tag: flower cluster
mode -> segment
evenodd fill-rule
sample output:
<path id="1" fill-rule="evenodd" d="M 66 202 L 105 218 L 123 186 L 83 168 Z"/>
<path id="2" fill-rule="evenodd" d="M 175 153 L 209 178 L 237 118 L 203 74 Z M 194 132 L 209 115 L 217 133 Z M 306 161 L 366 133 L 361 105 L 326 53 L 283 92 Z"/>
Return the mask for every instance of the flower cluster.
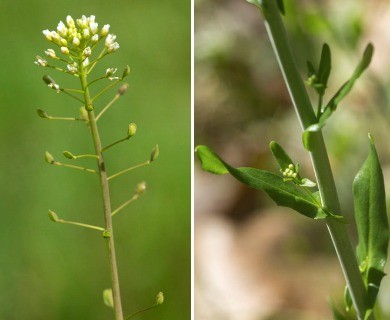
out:
<path id="1" fill-rule="evenodd" d="M 282 172 L 283 176 L 290 178 L 295 178 L 293 179 L 297 178 L 298 174 L 298 173 L 295 166 L 293 164 L 289 164 L 289 166 Z"/>
<path id="2" fill-rule="evenodd" d="M 76 66 L 72 62 L 75 59 L 82 59 L 85 65 L 90 64 L 88 59 L 92 54 L 92 50 L 99 41 L 105 38 L 104 45 L 103 54 L 106 54 L 114 52 L 119 49 L 120 45 L 116 41 L 116 36 L 112 34 L 109 34 L 110 25 L 108 23 L 99 29 L 94 15 L 87 17 L 84 15 L 79 19 L 74 20 L 69 14 L 66 18 L 66 25 L 63 21 L 58 22 L 57 31 L 43 30 L 43 34 L 47 40 L 57 45 L 61 53 L 69 57 L 71 61 L 68 65 L 67 68 L 69 72 L 74 74 L 78 71 Z M 48 58 L 67 61 L 58 57 L 54 49 L 48 49 L 44 52 Z M 37 55 L 35 63 L 36 65 L 45 67 L 50 66 L 47 60 Z"/>

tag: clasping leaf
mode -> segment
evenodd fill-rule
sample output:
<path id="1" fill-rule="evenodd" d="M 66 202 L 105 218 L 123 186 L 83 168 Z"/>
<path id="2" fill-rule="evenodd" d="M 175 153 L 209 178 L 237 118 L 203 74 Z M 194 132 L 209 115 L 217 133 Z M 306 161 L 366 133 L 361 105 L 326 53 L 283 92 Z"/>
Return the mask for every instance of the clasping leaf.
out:
<path id="1" fill-rule="evenodd" d="M 374 306 L 380 283 L 384 275 L 384 268 L 387 258 L 389 235 L 389 226 L 386 209 L 386 204 L 384 183 L 382 171 L 374 143 L 373 138 L 369 134 L 370 144 L 370 153 L 354 180 L 353 187 L 356 223 L 357 227 L 359 240 L 357 248 L 357 254 L 361 270 L 366 286 L 369 300 L 367 304 L 370 309 Z"/>

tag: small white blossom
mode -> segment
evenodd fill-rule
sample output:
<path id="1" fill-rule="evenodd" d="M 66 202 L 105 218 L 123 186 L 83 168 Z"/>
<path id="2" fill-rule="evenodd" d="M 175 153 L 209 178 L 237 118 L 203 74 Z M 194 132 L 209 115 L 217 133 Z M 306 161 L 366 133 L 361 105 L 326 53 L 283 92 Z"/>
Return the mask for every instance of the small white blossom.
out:
<path id="1" fill-rule="evenodd" d="M 89 29 L 85 28 L 87 29 L 83 29 L 83 37 L 87 39 L 90 37 L 90 33 Z"/>
<path id="2" fill-rule="evenodd" d="M 116 42 L 113 43 L 108 46 L 108 53 L 114 52 L 114 51 L 118 50 L 120 46 L 118 46 L 120 45 Z"/>
<path id="3" fill-rule="evenodd" d="M 66 47 L 61 47 L 60 51 L 61 49 L 61 53 L 68 55 L 69 53 L 69 49 Z"/>
<path id="4" fill-rule="evenodd" d="M 92 52 L 90 47 L 89 46 L 85 48 L 83 52 L 84 56 L 88 57 L 91 56 Z"/>
<path id="5" fill-rule="evenodd" d="M 56 90 L 57 93 L 61 93 L 59 92 L 61 91 L 59 85 L 54 83 L 50 83 L 49 85 L 48 83 L 48 87 L 52 88 L 52 89 Z"/>
<path id="6" fill-rule="evenodd" d="M 52 40 L 51 31 L 50 32 L 47 28 L 46 30 L 43 30 L 42 32 L 46 38 L 46 39 L 50 41 Z"/>
<path id="7" fill-rule="evenodd" d="M 57 30 L 61 36 L 66 36 L 66 35 L 68 31 L 68 30 L 65 25 L 62 21 L 60 21 L 57 27 Z"/>
<path id="8" fill-rule="evenodd" d="M 110 77 L 108 78 L 110 81 L 119 80 L 119 77 L 115 76 L 116 77 Z"/>
<path id="9" fill-rule="evenodd" d="M 105 25 L 104 25 L 101 31 L 101 36 L 103 36 L 103 37 L 107 35 L 109 31 L 110 27 L 110 26 L 111 25 L 107 24 Z"/>
<path id="10" fill-rule="evenodd" d="M 90 22 L 94 23 L 95 21 L 95 15 L 90 15 L 89 19 L 88 17 L 89 21 Z"/>
<path id="11" fill-rule="evenodd" d="M 51 58 L 56 58 L 56 54 L 54 50 L 52 49 L 47 49 L 45 52 L 46 55 Z"/>
<path id="12" fill-rule="evenodd" d="M 51 31 L 51 37 L 53 41 L 57 41 L 58 42 L 60 41 L 60 37 L 56 31 Z"/>
<path id="13" fill-rule="evenodd" d="M 99 36 L 96 34 L 92 36 L 91 40 L 94 44 L 95 43 L 99 40 Z"/>
<path id="14" fill-rule="evenodd" d="M 44 59 L 39 56 L 38 57 L 37 55 L 36 60 L 34 63 L 39 66 L 46 67 L 48 64 L 48 62 Z"/>
<path id="15" fill-rule="evenodd" d="M 77 63 L 75 63 L 67 65 L 67 67 L 68 71 L 72 73 L 73 74 L 77 73 L 78 72 Z"/>
<path id="16" fill-rule="evenodd" d="M 108 47 L 112 44 L 113 44 L 116 38 L 116 36 L 112 34 L 108 34 L 105 41 L 105 46 Z"/>
<path id="17" fill-rule="evenodd" d="M 91 25 L 89 26 L 92 33 L 95 34 L 97 33 L 98 29 L 98 23 L 93 22 L 89 24 Z"/>
<path id="18" fill-rule="evenodd" d="M 108 77 L 116 73 L 117 69 L 118 68 L 107 68 L 105 73 L 105 77 Z"/>
<path id="19" fill-rule="evenodd" d="M 73 19 L 69 14 L 66 18 L 66 21 L 69 28 L 75 28 L 75 24 Z"/>
<path id="20" fill-rule="evenodd" d="M 83 66 L 87 66 L 89 63 L 89 58 L 86 58 L 83 62 Z"/>
<path id="21" fill-rule="evenodd" d="M 76 45 L 76 47 L 80 45 L 80 41 L 79 38 L 75 37 L 73 38 L 73 42 L 72 42 L 75 47 Z"/>

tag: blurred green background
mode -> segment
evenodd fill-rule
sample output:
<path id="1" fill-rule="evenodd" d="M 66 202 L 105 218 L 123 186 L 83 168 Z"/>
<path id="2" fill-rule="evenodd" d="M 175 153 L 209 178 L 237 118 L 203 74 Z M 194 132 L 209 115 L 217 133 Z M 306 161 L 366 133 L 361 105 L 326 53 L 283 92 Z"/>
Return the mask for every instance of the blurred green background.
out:
<path id="1" fill-rule="evenodd" d="M 137 135 L 130 141 L 118 145 L 106 154 L 108 172 L 112 173 L 147 160 L 154 145 L 160 144 L 160 158 L 152 165 L 132 172 L 112 181 L 112 202 L 114 208 L 131 197 L 137 183 L 145 179 L 148 186 L 146 194 L 114 218 L 121 285 L 125 315 L 153 304 L 157 293 L 163 291 L 166 298 L 165 303 L 157 309 L 138 316 L 138 319 L 190 319 L 190 57 L 190 1 L 177 0 L 149 1 L 142 0 L 126 1 L 19 1 L 1 0 L 0 7 L 2 43 L 0 89 L 1 167 L 0 204 L 2 230 L 0 237 L 0 319 L 67 319 L 113 319 L 112 311 L 103 304 L 102 292 L 110 283 L 105 244 L 100 234 L 94 231 L 50 222 L 47 216 L 47 209 L 53 209 L 61 218 L 99 225 L 103 223 L 99 184 L 95 176 L 65 168 L 50 166 L 44 162 L 44 151 L 49 150 L 57 160 L 67 162 L 60 153 L 66 149 L 76 154 L 94 151 L 88 129 L 81 123 L 46 121 L 37 116 L 36 109 L 41 108 L 51 115 L 64 116 L 78 115 L 79 104 L 72 99 L 48 89 L 40 79 L 46 72 L 59 82 L 76 88 L 79 83 L 55 71 L 38 67 L 34 63 L 36 55 L 44 56 L 44 51 L 51 46 L 41 34 L 44 29 L 55 30 L 59 21 L 69 14 L 76 18 L 82 15 L 95 15 L 100 28 L 108 22 L 121 47 L 116 53 L 101 61 L 100 73 L 108 67 L 118 67 L 120 74 L 127 63 L 131 68 L 131 74 L 127 79 L 129 90 L 105 115 L 100 121 L 103 144 L 107 144 L 125 136 L 129 122 L 138 123 Z M 97 110 L 112 98 L 117 91 L 113 90 L 98 102 Z M 92 162 L 87 160 L 78 163 L 87 166 Z"/>
<path id="2" fill-rule="evenodd" d="M 298 319 L 331 319 L 331 313 L 325 297 L 329 294 L 341 306 L 344 281 L 331 241 L 324 225 L 308 219 L 288 209 L 280 208 L 265 194 L 243 186 L 230 177 L 214 176 L 201 171 L 196 160 L 195 171 L 195 310 L 201 320 L 228 319 Z M 269 150 L 269 142 L 273 140 L 281 144 L 293 159 L 301 164 L 301 171 L 310 178 L 314 178 L 309 155 L 303 147 L 301 141 L 302 132 L 264 26 L 264 22 L 259 10 L 245 1 L 227 0 L 195 0 L 195 144 L 205 144 L 211 147 L 229 163 L 238 166 L 249 166 L 278 172 L 278 167 Z M 390 189 L 390 75 L 390 38 L 388 30 L 390 7 L 387 0 L 366 1 L 360 0 L 335 1 L 284 0 L 286 11 L 284 19 L 293 52 L 303 79 L 307 77 L 306 60 L 318 65 L 322 44 L 329 43 L 332 54 L 332 70 L 325 99 L 325 104 L 351 75 L 369 41 L 376 47 L 372 63 L 348 96 L 340 105 L 323 130 L 343 210 L 350 222 L 348 227 L 355 246 L 356 236 L 353 219 L 352 181 L 368 153 L 368 131 L 374 136 L 381 161 L 388 193 Z M 390 276 L 383 279 L 378 305 L 382 308 L 383 316 L 376 319 L 390 319 Z M 308 87 L 313 103 L 317 104 L 317 98 Z"/>

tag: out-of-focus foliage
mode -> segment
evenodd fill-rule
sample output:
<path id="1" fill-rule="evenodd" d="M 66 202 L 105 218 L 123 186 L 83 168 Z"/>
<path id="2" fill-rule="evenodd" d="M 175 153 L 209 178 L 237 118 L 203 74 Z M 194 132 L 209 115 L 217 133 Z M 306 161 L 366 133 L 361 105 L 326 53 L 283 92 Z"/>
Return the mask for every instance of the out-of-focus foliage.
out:
<path id="1" fill-rule="evenodd" d="M 100 191 L 97 176 L 48 165 L 44 160 L 44 154 L 47 149 L 58 159 L 62 158 L 62 151 L 69 150 L 76 154 L 94 152 L 90 137 L 83 123 L 55 122 L 39 118 L 35 112 L 38 107 L 52 115 L 65 116 L 77 114 L 80 105 L 72 99 L 48 89 L 41 77 L 48 72 L 59 83 L 75 88 L 79 86 L 78 81 L 48 69 L 38 68 L 34 63 L 35 56 L 50 47 L 42 34 L 43 29 L 53 30 L 69 14 L 75 17 L 94 14 L 101 25 L 109 23 L 122 48 L 102 61 L 100 72 L 109 67 L 117 67 L 121 72 L 128 63 L 131 67 L 131 73 L 126 80 L 130 85 L 128 91 L 100 120 L 103 144 L 108 144 L 124 136 L 130 122 L 138 123 L 137 134 L 129 141 L 107 151 L 106 156 L 108 173 L 114 173 L 131 165 L 148 160 L 153 146 L 158 143 L 161 151 L 160 156 L 152 165 L 132 172 L 111 182 L 113 208 L 131 197 L 137 184 L 144 179 L 147 183 L 147 192 L 137 201 L 114 218 L 120 279 L 125 315 L 154 303 L 156 294 L 162 290 L 167 299 L 159 309 L 140 315 L 139 319 L 189 319 L 190 312 L 190 1 L 160 1 L 157 8 L 155 3 L 144 1 L 16 1 L 2 0 L 0 5 L 2 50 L 1 58 L 0 97 L 1 163 L 0 206 L 2 230 L 0 239 L 0 319 L 54 319 L 111 319 L 113 311 L 103 304 L 102 293 L 110 284 L 105 244 L 98 232 L 52 223 L 47 216 L 47 209 L 53 209 L 61 218 L 102 225 L 103 217 Z M 116 90 L 105 95 L 97 106 L 98 110 L 112 98 Z M 92 161 L 81 159 L 78 164 L 88 166 Z"/>
<path id="2" fill-rule="evenodd" d="M 309 155 L 304 149 L 301 141 L 302 133 L 264 28 L 262 18 L 256 7 L 243 1 L 225 1 L 195 0 L 195 144 L 206 144 L 234 166 L 247 166 L 267 169 L 274 172 L 278 170 L 272 160 L 268 147 L 270 140 L 277 140 L 292 157 L 300 163 L 303 172 L 312 172 Z M 387 185 L 390 191 L 390 149 L 387 142 L 390 136 L 390 103 L 388 86 L 390 78 L 386 71 L 390 64 L 388 56 L 390 41 L 385 25 L 390 16 L 390 9 L 386 1 L 305 1 L 285 0 L 285 20 L 292 48 L 303 78 L 307 78 L 306 63 L 309 59 L 317 67 L 323 44 L 328 43 L 332 52 L 332 69 L 323 103 L 327 103 L 352 73 L 367 43 L 372 42 L 375 49 L 371 64 L 339 107 L 336 114 L 328 120 L 324 133 L 344 214 L 351 222 L 353 211 L 352 181 L 368 153 L 366 138 L 369 131 L 376 139 L 376 145 Z M 262 237 L 261 230 L 252 234 L 253 238 L 247 239 L 242 230 L 257 222 L 255 212 L 262 211 L 266 221 L 272 204 L 263 194 L 239 186 L 231 179 L 219 177 L 206 177 L 202 172 L 196 182 L 199 189 L 207 188 L 208 192 L 196 192 L 196 198 L 203 206 L 195 205 L 195 218 L 199 225 L 199 235 L 208 222 L 207 217 L 215 213 L 208 228 L 208 240 L 212 239 L 212 227 L 216 233 L 221 232 L 222 225 L 229 224 L 232 240 L 231 247 L 241 244 L 243 252 L 246 248 L 240 240 L 244 238 L 251 243 Z M 282 319 L 331 318 L 324 296 L 332 292 L 318 292 L 321 308 L 313 300 L 307 310 L 303 306 L 309 294 L 306 290 L 301 298 L 295 292 L 293 303 L 289 300 L 274 307 L 275 320 L 280 313 Z M 302 228 L 309 234 L 307 239 L 302 239 L 302 233 L 295 236 L 313 250 L 306 253 L 307 265 L 299 267 L 307 268 L 305 288 L 310 288 L 310 267 L 319 256 L 337 262 L 326 231 L 308 222 Z M 209 314 L 228 315 L 231 310 L 251 309 L 250 301 L 239 300 L 238 294 L 230 303 L 235 304 L 228 310 L 218 309 L 218 302 L 210 300 L 204 280 L 212 269 L 206 270 L 208 264 L 198 261 L 198 267 L 199 306 L 209 308 Z M 378 301 L 387 316 L 390 312 L 383 301 L 389 300 L 389 281 L 385 276 Z M 280 289 L 280 279 L 275 277 L 268 286 L 264 283 L 262 289 L 269 292 L 282 291 L 281 295 L 290 288 Z M 308 88 L 313 104 L 317 109 L 317 98 L 312 88 Z M 267 309 L 264 313 L 270 312 L 270 301 L 267 308 L 258 303 L 252 310 Z M 267 265 L 264 257 L 253 269 L 258 270 Z M 280 231 L 280 225 L 270 223 L 269 230 Z M 302 220 L 291 212 L 292 218 L 299 226 Z M 210 258 L 217 254 L 211 251 L 200 256 Z M 292 272 L 285 266 L 280 265 L 280 272 Z M 197 208 L 212 208 L 212 212 L 201 211 Z M 342 280 L 336 292 L 341 292 L 344 284 Z M 221 286 L 223 274 L 219 274 L 221 279 L 215 284 Z M 256 256 L 263 248 L 258 249 L 251 255 Z M 208 287 L 216 290 L 211 283 Z M 271 243 L 264 247 L 273 247 Z M 277 251 L 276 256 L 283 255 Z"/>

